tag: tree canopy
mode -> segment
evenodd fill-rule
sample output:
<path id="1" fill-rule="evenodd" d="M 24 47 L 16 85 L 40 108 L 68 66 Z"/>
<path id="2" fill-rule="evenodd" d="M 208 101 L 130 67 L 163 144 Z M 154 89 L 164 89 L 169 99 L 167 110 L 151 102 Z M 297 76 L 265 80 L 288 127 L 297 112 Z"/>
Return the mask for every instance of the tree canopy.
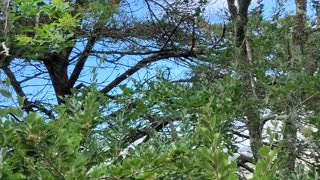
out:
<path id="1" fill-rule="evenodd" d="M 319 58 L 319 33 L 320 5 L 318 1 L 296 0 L 291 6 L 297 10 L 293 13 L 286 9 L 286 1 L 267 2 L 246 0 L 225 0 L 226 7 L 215 14 L 208 15 L 208 11 L 215 8 L 217 2 L 202 0 L 197 1 L 179 0 L 144 0 L 140 1 L 116 0 L 2 0 L 0 8 L 0 152 L 0 179 L 228 179 L 317 179 L 319 171 L 319 102 L 320 97 Z M 187 70 L 176 77 L 171 75 L 180 70 L 165 67 L 170 63 Z M 156 70 L 149 76 L 147 70 L 157 64 Z M 273 8 L 270 16 L 266 16 L 267 10 Z M 138 78 L 137 73 L 146 75 Z"/>

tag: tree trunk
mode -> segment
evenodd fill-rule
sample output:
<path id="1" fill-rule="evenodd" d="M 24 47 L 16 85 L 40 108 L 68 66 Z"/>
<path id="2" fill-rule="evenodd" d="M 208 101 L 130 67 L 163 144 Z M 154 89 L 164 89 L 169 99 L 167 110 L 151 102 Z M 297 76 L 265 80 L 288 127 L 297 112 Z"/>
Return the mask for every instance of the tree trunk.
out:
<path id="1" fill-rule="evenodd" d="M 259 113 L 257 103 L 258 98 L 255 92 L 255 87 L 253 77 L 251 73 L 252 58 L 250 52 L 251 51 L 247 40 L 247 32 L 248 14 L 248 10 L 251 0 L 238 0 L 238 8 L 235 4 L 235 0 L 228 0 L 228 6 L 232 21 L 233 21 L 234 25 L 235 39 L 235 43 L 237 47 L 239 56 L 239 64 L 236 68 L 239 72 L 241 77 L 242 87 L 244 94 L 244 98 L 245 102 L 246 102 L 242 108 L 244 112 L 244 116 L 246 117 L 246 125 L 249 131 L 251 150 L 254 157 L 255 163 L 258 159 L 258 150 L 263 146 L 262 139 L 262 122 Z"/>
<path id="2" fill-rule="evenodd" d="M 301 102 L 302 90 L 298 90 L 291 93 L 288 98 L 288 104 L 287 113 L 289 114 L 288 118 L 284 121 L 284 130 L 283 135 L 284 141 L 283 152 L 288 155 L 284 162 L 283 173 L 284 177 L 288 177 L 292 173 L 294 172 L 295 166 L 295 162 L 297 154 L 296 148 L 297 134 L 298 113 L 299 103 Z M 306 21 L 306 10 L 307 0 L 296 0 L 296 13 L 293 31 L 292 36 L 292 44 L 290 49 L 292 56 L 290 60 L 290 65 L 288 71 L 288 75 L 294 75 L 302 71 L 304 66 L 302 62 L 303 55 L 305 50 L 303 50 L 307 40 Z"/>
<path id="3" fill-rule="evenodd" d="M 63 56 L 56 54 L 52 54 L 44 59 L 43 61 L 45 66 L 48 71 L 51 80 L 53 85 L 57 100 L 59 104 L 63 103 L 64 102 L 63 97 L 66 95 L 71 94 L 70 89 L 68 86 L 68 73 L 67 69 L 68 65 L 68 59 Z"/>
<path id="4" fill-rule="evenodd" d="M 283 151 L 287 156 L 285 159 L 285 160 L 283 171 L 283 176 L 285 177 L 289 177 L 292 172 L 294 172 L 295 166 L 295 162 L 297 153 L 296 150 L 297 130 L 297 110 L 292 108 L 290 113 L 289 111 L 289 115 L 285 122 L 284 127 L 284 132 L 283 137 L 285 141 L 284 143 L 283 150 Z"/>

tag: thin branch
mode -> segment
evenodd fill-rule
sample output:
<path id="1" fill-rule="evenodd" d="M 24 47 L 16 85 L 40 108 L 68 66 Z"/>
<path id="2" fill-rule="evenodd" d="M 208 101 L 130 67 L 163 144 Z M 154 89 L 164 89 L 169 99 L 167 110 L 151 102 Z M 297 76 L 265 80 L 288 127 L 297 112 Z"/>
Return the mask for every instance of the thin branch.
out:
<path id="1" fill-rule="evenodd" d="M 247 135 L 246 135 L 234 130 L 230 131 L 235 135 L 236 135 L 242 138 L 249 139 L 251 138 Z"/>
<path id="2" fill-rule="evenodd" d="M 104 51 L 92 50 L 91 53 L 96 54 L 112 54 L 127 55 L 149 55 L 162 52 L 167 51 L 171 51 L 169 50 L 159 50 L 153 51 L 137 52 L 132 51 L 134 52 L 115 51 Z"/>
<path id="3" fill-rule="evenodd" d="M 143 130 L 139 130 L 133 137 L 131 136 L 126 139 L 125 142 L 129 142 L 127 143 L 131 144 L 140 139 L 144 137 L 145 137 L 143 141 L 144 142 L 145 142 L 150 139 L 150 131 L 147 129 Z M 156 131 L 157 132 L 158 132 L 166 126 L 168 125 L 171 120 L 172 119 L 168 120 L 167 120 L 163 122 L 155 122 L 150 125 L 150 127 Z M 151 118 L 150 116 L 149 118 Z"/>
<path id="4" fill-rule="evenodd" d="M 239 154 L 241 155 L 237 158 L 237 160 L 242 162 L 243 163 L 249 163 L 254 164 L 254 160 L 253 157 L 250 157 L 243 154 Z"/>
<path id="5" fill-rule="evenodd" d="M 219 45 L 225 37 L 226 31 L 226 27 L 225 23 L 224 23 L 222 35 L 220 37 L 215 43 L 215 44 Z"/>
<path id="6" fill-rule="evenodd" d="M 254 173 L 254 169 L 248 166 L 247 164 L 243 163 L 237 163 L 237 165 L 242 167 L 249 171 L 249 172 Z"/>
<path id="7" fill-rule="evenodd" d="M 160 23 L 160 20 L 159 19 L 152 9 L 150 4 L 149 4 L 148 0 L 145 0 L 145 2 L 149 11 L 149 12 L 152 18 L 153 17 L 158 21 L 156 22 Z"/>
<path id="8" fill-rule="evenodd" d="M 24 106 L 22 108 L 29 111 L 34 111 L 33 108 L 39 109 L 38 110 L 46 115 L 51 119 L 55 119 L 55 117 L 52 110 L 50 110 L 46 108 L 39 102 L 31 102 L 26 100 Z"/>
<path id="9" fill-rule="evenodd" d="M 11 84 L 17 94 L 18 95 L 22 97 L 26 97 L 26 95 L 23 90 L 20 83 L 18 81 L 13 73 L 8 66 L 3 67 L 1 68 L 10 80 L 11 82 Z"/>
<path id="10" fill-rule="evenodd" d="M 92 36 L 93 37 L 90 37 L 86 46 L 81 56 L 80 56 L 78 61 L 68 81 L 68 88 L 72 88 L 78 79 L 88 57 L 91 52 L 96 41 L 97 40 L 96 37 Z"/>
<path id="11" fill-rule="evenodd" d="M 44 74 L 46 72 L 39 72 L 41 73 L 37 73 L 32 76 L 28 77 L 24 79 L 19 82 L 21 84 L 28 81 L 33 79 L 39 76 L 40 75 Z"/>
<path id="12" fill-rule="evenodd" d="M 83 83 L 78 84 L 77 86 L 73 87 L 78 90 L 82 88 L 88 88 L 88 86 L 87 86 Z M 109 98 L 114 100 L 116 97 L 111 95 L 105 94 L 104 95 Z"/>
<path id="13" fill-rule="evenodd" d="M 176 57 L 183 57 L 185 58 L 191 56 L 189 51 L 176 52 L 172 51 L 173 52 L 161 52 L 153 55 L 138 62 L 136 65 L 129 69 L 118 77 L 113 80 L 113 81 L 103 88 L 100 92 L 105 93 L 107 93 L 117 86 L 129 77 L 141 69 L 145 67 L 151 63 L 161 60 Z"/>
<path id="14" fill-rule="evenodd" d="M 182 17 L 178 24 L 176 26 L 170 34 L 168 38 L 167 39 L 167 40 L 161 49 L 162 50 L 164 50 L 166 48 L 172 37 L 176 32 L 181 24 L 184 20 L 184 17 Z M 192 49 L 191 50 L 192 52 Z"/>
<path id="15" fill-rule="evenodd" d="M 20 123 L 24 121 L 20 119 L 15 115 L 11 113 L 8 114 L 10 115 L 14 118 L 13 119 Z"/>
<path id="16" fill-rule="evenodd" d="M 18 82 L 15 76 L 12 71 L 11 71 L 9 67 L 6 66 L 1 68 L 10 80 L 11 84 L 15 91 L 18 96 L 22 97 L 26 97 L 26 95 L 23 90 L 21 86 L 20 82 Z M 22 108 L 28 112 L 33 111 L 34 111 L 33 108 L 37 108 L 40 112 L 42 112 L 48 116 L 50 118 L 54 118 L 53 113 L 52 111 L 47 109 L 39 103 L 35 103 L 31 102 L 26 99 Z"/>
<path id="17" fill-rule="evenodd" d="M 194 82 L 194 79 L 192 78 L 188 78 L 190 79 L 183 79 L 171 81 L 171 83 L 190 83 Z"/>

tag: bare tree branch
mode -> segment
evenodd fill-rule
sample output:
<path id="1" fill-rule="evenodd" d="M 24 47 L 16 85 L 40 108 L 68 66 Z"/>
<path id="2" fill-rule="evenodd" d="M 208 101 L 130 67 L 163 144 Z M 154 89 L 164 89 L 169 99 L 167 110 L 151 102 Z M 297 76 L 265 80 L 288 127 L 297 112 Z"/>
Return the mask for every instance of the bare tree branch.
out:
<path id="1" fill-rule="evenodd" d="M 167 51 L 169 52 L 171 50 L 164 50 L 148 51 L 142 51 L 138 52 L 134 51 L 130 52 L 131 51 L 126 52 L 122 51 L 106 51 L 92 50 L 91 53 L 94 54 L 107 54 L 105 55 L 111 54 L 126 55 L 149 55 L 153 54 Z"/>
<path id="2" fill-rule="evenodd" d="M 13 73 L 8 66 L 3 67 L 1 68 L 10 80 L 11 82 L 11 84 L 18 96 L 25 97 L 26 97 L 26 95 L 23 90 L 20 83 L 18 81 Z"/>
<path id="3" fill-rule="evenodd" d="M 55 117 L 52 110 L 50 110 L 46 108 L 39 102 L 35 102 L 27 101 L 26 99 L 26 102 L 23 107 L 23 109 L 30 110 L 30 111 L 34 111 L 33 108 L 35 108 L 39 110 L 41 112 L 42 112 L 49 117 L 49 118 L 54 120 L 55 118 Z"/>
<path id="4" fill-rule="evenodd" d="M 86 46 L 83 52 L 79 58 L 77 64 L 76 64 L 74 69 L 68 81 L 68 85 L 67 86 L 68 88 L 72 88 L 78 79 L 81 72 L 89 55 L 91 52 L 96 41 L 96 37 L 92 36 L 93 37 L 90 37 Z"/>
<path id="5" fill-rule="evenodd" d="M 140 61 L 136 65 L 129 69 L 118 77 L 113 80 L 113 81 L 103 88 L 100 92 L 105 93 L 103 94 L 107 93 L 118 85 L 132 75 L 142 68 L 143 68 L 150 64 L 150 63 L 165 59 L 177 57 L 175 58 L 184 58 L 189 57 L 191 56 L 189 51 L 181 51 L 179 52 L 173 51 L 171 52 L 161 52 L 153 55 Z"/>
<path id="6" fill-rule="evenodd" d="M 21 97 L 26 97 L 26 95 L 23 90 L 21 86 L 21 83 L 17 81 L 16 77 L 10 69 L 10 68 L 6 66 L 1 68 L 10 80 L 11 82 L 11 84 L 17 95 Z M 33 108 L 37 108 L 40 112 L 42 112 L 48 116 L 49 118 L 53 118 L 54 120 L 54 116 L 52 111 L 47 109 L 42 105 L 39 103 L 33 103 L 29 101 L 26 99 L 22 108 L 26 110 L 27 112 L 34 111 Z"/>
<path id="7" fill-rule="evenodd" d="M 20 81 L 19 83 L 21 84 L 28 81 L 33 79 L 39 76 L 40 75 L 44 74 L 44 72 L 40 72 L 38 73 L 37 73 Z"/>
<path id="8" fill-rule="evenodd" d="M 251 138 L 247 135 L 241 133 L 235 130 L 231 130 L 231 131 L 233 134 L 238 136 L 242 138 L 249 139 Z"/>

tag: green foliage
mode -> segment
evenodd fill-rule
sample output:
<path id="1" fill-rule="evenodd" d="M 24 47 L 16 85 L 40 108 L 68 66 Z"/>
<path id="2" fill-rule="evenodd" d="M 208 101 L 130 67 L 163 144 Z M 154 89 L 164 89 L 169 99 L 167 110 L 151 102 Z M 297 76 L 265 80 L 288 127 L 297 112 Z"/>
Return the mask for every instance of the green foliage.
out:
<path id="1" fill-rule="evenodd" d="M 278 154 L 277 150 L 271 150 L 269 147 L 265 146 L 261 148 L 258 153 L 259 153 L 260 158 L 256 165 L 255 172 L 253 179 L 256 180 L 270 180 L 277 179 L 277 173 L 279 169 L 278 165 L 276 161 L 280 159 L 276 159 Z"/>
<path id="2" fill-rule="evenodd" d="M 21 119 L 22 123 L 14 121 L 8 112 L 21 111 L 19 107 L 3 111 L 0 125 L 1 153 L 0 171 L 1 179 L 84 179 L 88 178 L 95 179 L 103 177 L 110 178 L 155 179 L 163 178 L 170 179 L 182 178 L 191 179 L 197 178 L 208 179 L 213 177 L 217 179 L 237 179 L 235 162 L 231 161 L 225 150 L 227 142 L 230 142 L 228 135 L 221 134 L 230 122 L 224 113 L 218 111 L 229 106 L 218 107 L 212 102 L 216 99 L 211 95 L 212 91 L 203 89 L 199 92 L 186 91 L 182 86 L 175 86 L 165 81 L 158 82 L 151 82 L 149 87 L 138 87 L 134 89 L 122 86 L 123 95 L 111 100 L 96 91 L 94 85 L 86 90 L 75 92 L 75 96 L 69 97 L 66 103 L 55 108 L 57 119 L 53 121 L 48 121 L 38 114 L 32 112 L 27 115 L 15 113 L 16 117 Z M 170 138 L 152 131 L 152 121 L 142 120 L 144 114 L 164 121 L 172 115 L 178 120 L 177 135 Z M 131 146 L 127 139 L 143 129 L 147 132 L 148 142 Z M 118 109 L 127 105 L 128 101 L 135 102 L 135 108 L 124 110 L 117 110 L 117 117 L 107 115 L 111 107 Z M 203 96 L 207 96 L 211 100 L 206 104 L 203 100 Z M 23 106 L 24 98 L 18 97 L 18 103 Z M 193 129 L 192 124 L 199 124 Z M 222 97 L 225 102 L 231 101 Z M 141 127 L 139 123 L 147 123 Z M 170 140 L 175 137 L 175 141 Z"/>
<path id="3" fill-rule="evenodd" d="M 72 39 L 75 30 L 80 24 L 78 17 L 78 14 L 72 15 L 74 10 L 69 3 L 61 0 L 55 0 L 48 4 L 38 1 L 33 1 L 29 2 L 23 1 L 14 1 L 14 5 L 15 9 L 12 10 L 10 18 L 13 23 L 17 22 L 18 23 L 25 22 L 24 26 L 17 25 L 18 29 L 16 31 L 16 35 L 17 45 L 28 48 L 31 51 L 30 54 L 40 53 L 49 51 L 52 52 L 59 52 L 67 47 L 71 47 L 74 43 Z"/>
<path id="4" fill-rule="evenodd" d="M 290 177 L 289 179 L 292 180 L 313 180 L 318 179 L 320 178 L 319 174 L 316 169 L 317 168 L 312 167 L 308 167 L 308 169 L 306 169 L 306 166 L 302 165 L 298 165 L 295 171 Z"/>
<path id="5" fill-rule="evenodd" d="M 291 16 L 282 18 L 276 17 L 271 21 L 262 19 L 263 6 L 261 2 L 249 16 L 248 32 L 246 38 L 252 59 L 246 70 L 252 78 L 252 86 L 249 91 L 242 84 L 241 72 L 239 68 L 242 63 L 230 33 L 226 33 L 225 48 L 213 49 L 200 46 L 207 54 L 199 58 L 204 64 L 193 68 L 194 78 L 192 84 L 175 84 L 165 79 L 161 75 L 146 84 L 136 83 L 132 86 L 124 85 L 119 86 L 121 93 L 115 96 L 106 97 L 98 91 L 95 73 L 91 86 L 78 90 L 72 90 L 72 94 L 65 98 L 65 103 L 54 107 L 53 112 L 56 119 L 50 119 L 25 107 L 27 97 L 16 97 L 10 93 L 10 82 L 8 78 L 1 84 L 0 95 L 17 103 L 17 107 L 1 108 L 0 113 L 0 179 L 222 179 L 231 180 L 238 179 L 237 173 L 239 169 L 236 162 L 230 159 L 239 150 L 232 132 L 237 123 L 245 123 L 248 118 L 245 112 L 252 112 L 257 118 L 257 128 L 262 128 L 259 119 L 262 111 L 269 110 L 274 114 L 282 114 L 296 108 L 304 112 L 300 115 L 306 118 L 306 122 L 297 122 L 297 124 L 307 124 L 319 129 L 320 125 L 319 93 L 320 81 L 318 69 L 313 68 L 318 66 L 319 33 L 311 34 L 304 52 L 293 58 L 300 60 L 295 64 L 291 64 L 292 54 L 291 32 L 294 20 Z M 71 48 L 82 34 L 78 35 L 78 29 L 89 32 L 89 37 L 95 37 L 93 30 L 98 31 L 112 20 L 119 7 L 120 1 L 88 0 L 79 0 L 76 8 L 71 1 L 55 0 L 44 2 L 40 0 L 14 0 L 9 11 L 9 20 L 14 28 L 9 34 L 16 45 L 9 48 L 24 52 L 21 58 L 36 59 L 47 53 L 62 55 Z M 267 126 L 266 130 L 269 146 L 263 146 L 259 151 L 259 159 L 255 164 L 253 179 L 261 180 L 285 179 L 280 175 L 286 153 L 281 150 L 282 140 L 281 133 Z M 296 179 L 316 179 L 319 175 L 314 167 L 301 165 L 297 167 L 291 178 Z M 310 130 L 308 136 L 315 159 L 319 157 L 319 145 L 320 131 L 314 132 Z M 208 1 L 198 1 L 195 15 L 200 16 L 203 11 L 202 6 Z M 231 29 L 230 23 L 224 28 L 212 25 L 219 32 L 224 33 L 225 29 Z M 291 66 L 299 70 L 292 73 Z M 210 38 L 212 32 L 206 32 Z M 278 123 L 272 125 L 277 129 Z M 305 62 L 304 57 L 311 60 Z M 251 88 L 255 90 L 251 95 Z"/>

